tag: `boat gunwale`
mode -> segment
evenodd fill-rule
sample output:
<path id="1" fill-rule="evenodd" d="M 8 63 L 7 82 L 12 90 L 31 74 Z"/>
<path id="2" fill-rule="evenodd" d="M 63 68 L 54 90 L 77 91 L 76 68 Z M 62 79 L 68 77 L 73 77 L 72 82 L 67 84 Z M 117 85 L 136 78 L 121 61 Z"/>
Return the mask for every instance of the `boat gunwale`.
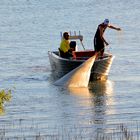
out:
<path id="1" fill-rule="evenodd" d="M 57 51 L 48 51 L 49 54 L 54 56 L 56 58 L 64 61 L 73 62 L 84 62 L 87 60 L 83 60 L 71 59 L 63 58 L 56 54 L 56 53 L 60 53 Z M 110 53 L 105 52 L 106 56 L 107 54 L 108 56 L 102 59 L 95 60 L 95 62 L 105 61 L 111 58 L 113 59 L 115 56 L 114 56 Z"/>

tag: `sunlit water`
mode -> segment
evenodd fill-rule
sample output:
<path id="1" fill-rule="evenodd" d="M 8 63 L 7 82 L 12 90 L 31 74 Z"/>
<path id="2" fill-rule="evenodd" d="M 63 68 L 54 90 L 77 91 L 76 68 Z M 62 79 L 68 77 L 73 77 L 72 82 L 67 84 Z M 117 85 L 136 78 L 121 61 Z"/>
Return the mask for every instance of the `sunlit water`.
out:
<path id="1" fill-rule="evenodd" d="M 3 116 L 0 116 L 0 129 L 4 130 L 0 134 L 1 137 L 10 138 L 19 137 L 32 138 L 39 135 L 43 136 L 48 135 L 57 135 L 57 139 L 63 132 L 63 135 L 67 134 L 74 136 L 77 134 L 84 138 L 90 138 L 91 136 L 95 136 L 98 131 L 104 132 L 103 128 L 107 128 L 110 124 L 128 123 L 126 122 L 140 120 L 140 110 L 140 71 L 140 57 L 139 53 L 140 49 L 139 45 L 140 41 L 139 37 L 140 35 L 140 17 L 139 13 L 140 5 L 138 0 L 130 0 L 129 2 L 125 0 L 114 0 L 108 2 L 104 1 L 82 0 L 67 1 L 63 0 L 53 0 L 49 1 L 43 0 L 1 0 L 0 5 L 0 89 L 14 89 L 12 93 L 12 99 L 10 103 L 5 103 L 5 111 Z M 105 18 L 109 18 L 111 23 L 122 28 L 122 32 L 119 33 L 116 31 L 108 29 L 105 34 L 105 38 L 110 44 L 107 50 L 113 53 L 115 56 L 107 82 L 96 82 L 89 85 L 89 88 L 79 89 L 66 89 L 62 87 L 57 87 L 53 85 L 52 75 L 47 52 L 51 50 L 57 50 L 60 42 L 60 31 L 80 31 L 84 36 L 84 44 L 87 50 L 93 48 L 93 38 L 98 24 L 102 22 Z"/>

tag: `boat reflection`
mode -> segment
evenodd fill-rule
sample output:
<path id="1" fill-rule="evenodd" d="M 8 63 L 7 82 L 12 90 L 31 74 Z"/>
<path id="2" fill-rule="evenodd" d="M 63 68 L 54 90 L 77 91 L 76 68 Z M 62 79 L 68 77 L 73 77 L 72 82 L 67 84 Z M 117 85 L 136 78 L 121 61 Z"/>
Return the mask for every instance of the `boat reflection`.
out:
<path id="1" fill-rule="evenodd" d="M 114 83 L 113 82 L 109 80 L 104 80 L 106 81 L 101 81 L 93 82 L 89 84 L 89 88 L 91 93 L 94 93 L 94 95 L 96 94 L 100 94 L 103 95 L 101 94 L 112 95 L 113 93 L 113 89 Z"/>
<path id="2" fill-rule="evenodd" d="M 92 123 L 97 124 L 104 124 L 106 123 L 106 119 L 107 119 L 109 115 L 114 114 L 115 111 L 113 107 L 114 103 L 115 103 L 114 98 L 113 91 L 113 87 L 114 85 L 112 81 L 106 80 L 108 81 L 101 81 L 94 83 L 91 84 L 89 88 L 91 94 L 92 92 L 93 96 L 92 101 L 94 107 L 94 111 L 95 115 Z"/>
<path id="3" fill-rule="evenodd" d="M 114 114 L 115 111 L 113 106 L 115 102 L 114 99 L 113 91 L 113 87 L 114 85 L 112 81 L 108 80 L 104 81 L 99 81 L 92 83 L 90 83 L 88 88 L 71 88 L 69 89 L 70 93 L 71 94 L 79 98 L 78 101 L 79 106 L 81 106 L 81 111 L 78 112 L 78 115 L 84 115 L 84 118 L 89 118 L 86 120 L 87 119 L 82 120 L 82 122 L 81 123 L 90 127 L 93 129 L 95 136 L 101 133 L 103 134 L 106 130 L 107 132 L 107 128 L 105 127 L 111 119 L 111 115 Z"/>
<path id="4" fill-rule="evenodd" d="M 71 88 L 73 87 L 69 88 L 68 89 L 70 93 L 71 94 L 77 96 L 81 96 L 86 97 L 84 96 L 88 97 L 92 97 L 92 93 L 90 92 L 89 88 Z"/>
<path id="5" fill-rule="evenodd" d="M 112 81 L 108 80 L 104 80 L 106 81 L 98 81 L 90 83 L 88 88 L 68 88 L 68 89 L 70 93 L 71 94 L 79 96 L 87 96 L 92 97 L 97 95 L 101 96 L 99 95 L 106 95 L 110 96 L 109 95 L 111 96 L 113 93 L 113 85 L 114 85 Z"/>
<path id="6" fill-rule="evenodd" d="M 92 83 L 90 83 L 88 88 L 69 88 L 70 95 L 71 94 L 75 96 L 83 97 L 83 99 L 77 102 L 80 103 L 80 106 L 85 106 L 87 108 L 91 109 L 91 110 L 93 114 L 93 118 L 91 118 L 90 123 L 97 124 L 103 124 L 107 121 L 104 119 L 108 117 L 105 116 L 107 116 L 114 113 L 114 109 L 112 108 L 111 108 L 114 103 L 113 86 L 114 85 L 112 81 L 108 80 L 104 81 L 99 81 Z"/>

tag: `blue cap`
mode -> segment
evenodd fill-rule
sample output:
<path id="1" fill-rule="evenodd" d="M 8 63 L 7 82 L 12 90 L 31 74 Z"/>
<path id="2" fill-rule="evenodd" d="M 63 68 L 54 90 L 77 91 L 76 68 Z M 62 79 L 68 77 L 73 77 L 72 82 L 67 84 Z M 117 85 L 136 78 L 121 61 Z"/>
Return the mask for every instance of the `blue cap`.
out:
<path id="1" fill-rule="evenodd" d="M 105 19 L 103 23 L 106 25 L 110 24 L 109 23 L 109 19 Z"/>

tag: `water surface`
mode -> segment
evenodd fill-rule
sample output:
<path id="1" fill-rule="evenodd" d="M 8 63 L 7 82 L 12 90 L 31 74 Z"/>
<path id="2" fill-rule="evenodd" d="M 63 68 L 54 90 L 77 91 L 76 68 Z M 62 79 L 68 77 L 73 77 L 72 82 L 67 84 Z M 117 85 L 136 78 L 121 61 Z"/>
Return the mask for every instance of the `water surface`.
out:
<path id="1" fill-rule="evenodd" d="M 138 0 L 123 1 L 119 0 L 110 1 L 78 0 L 71 1 L 57 0 L 46 1 L 42 0 L 37 1 L 35 0 L 2 0 L 0 3 L 0 45 L 0 89 L 16 88 L 13 92 L 11 102 L 5 104 L 5 111 L 4 115 L 0 117 L 1 122 L 0 127 L 3 131 L 0 137 L 10 138 L 23 137 L 33 139 L 38 136 L 52 136 L 62 139 L 62 134 L 67 138 L 73 138 L 77 135 L 81 138 L 90 138 L 97 135 L 99 132 L 104 133 L 116 127 L 117 124 L 123 123 L 130 124 L 127 122 L 139 120 L 140 112 L 139 108 L 140 104 L 139 94 L 140 92 L 140 72 L 139 74 L 140 67 L 139 62 L 140 58 L 139 53 L 140 35 L 139 31 L 140 27 L 139 14 L 140 5 Z M 57 87 L 53 85 L 52 74 L 47 52 L 52 50 L 56 50 L 59 46 L 60 40 L 60 32 L 67 31 L 78 31 L 80 30 L 84 37 L 84 43 L 87 50 L 93 48 L 93 38 L 98 24 L 100 24 L 105 18 L 109 18 L 111 23 L 122 28 L 122 32 L 120 33 L 108 29 L 105 34 L 105 37 L 110 44 L 107 50 L 113 53 L 115 56 L 107 82 L 95 82 L 89 85 L 89 88 L 85 89 L 66 89 L 62 87 Z M 70 134 L 67 137 L 65 134 Z"/>

